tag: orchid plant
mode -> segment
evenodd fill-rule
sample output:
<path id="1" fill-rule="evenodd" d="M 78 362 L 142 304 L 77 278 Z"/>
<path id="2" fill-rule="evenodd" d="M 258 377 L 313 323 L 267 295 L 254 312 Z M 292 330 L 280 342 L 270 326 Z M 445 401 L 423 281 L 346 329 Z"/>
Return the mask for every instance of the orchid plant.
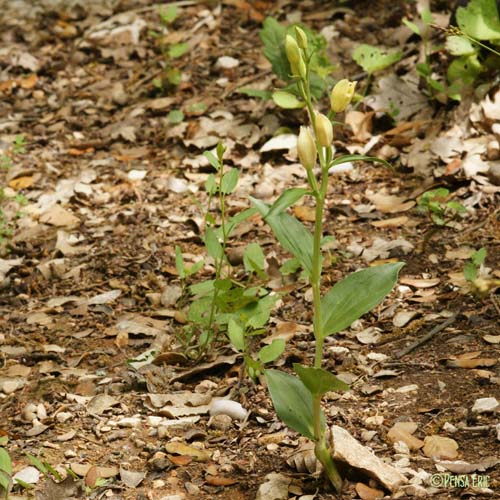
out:
<path id="1" fill-rule="evenodd" d="M 380 303 L 395 285 L 402 263 L 390 263 L 361 270 L 348 276 L 336 284 L 327 294 L 322 294 L 322 259 L 321 245 L 323 234 L 323 218 L 328 186 L 330 168 L 340 164 L 358 160 L 386 163 L 378 158 L 359 155 L 347 155 L 334 158 L 333 146 L 333 127 L 330 118 L 314 109 L 310 83 L 310 64 L 313 52 L 308 46 L 307 35 L 297 26 L 294 33 L 286 36 L 284 44 L 293 77 L 296 81 L 307 110 L 309 125 L 300 128 L 297 145 L 299 160 L 307 172 L 308 188 L 292 188 L 285 190 L 271 206 L 257 199 L 251 201 L 269 225 L 281 245 L 299 261 L 308 278 L 313 294 L 313 327 L 315 342 L 314 366 L 293 365 L 297 377 L 272 368 L 264 371 L 273 404 L 278 415 L 284 423 L 315 443 L 315 455 L 322 465 L 331 483 L 339 493 L 342 488 L 342 480 L 332 456 L 331 442 L 327 443 L 326 419 L 321 406 L 322 395 L 330 391 L 349 389 L 348 385 L 323 368 L 323 348 L 326 337 L 342 330 Z M 355 94 L 355 83 L 342 79 L 335 86 L 330 94 L 331 114 L 344 112 Z M 298 220 L 285 211 L 304 196 L 311 196 L 315 204 L 315 218 L 313 234 Z"/>

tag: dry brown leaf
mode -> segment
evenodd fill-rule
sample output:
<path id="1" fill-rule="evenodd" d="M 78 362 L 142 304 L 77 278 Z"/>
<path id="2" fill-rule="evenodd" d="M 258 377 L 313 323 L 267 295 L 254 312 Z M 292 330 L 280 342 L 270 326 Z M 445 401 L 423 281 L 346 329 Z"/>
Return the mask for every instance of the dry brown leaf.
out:
<path id="1" fill-rule="evenodd" d="M 415 200 L 409 200 L 405 197 L 400 197 L 380 192 L 373 193 L 367 192 L 366 196 L 375 206 L 377 210 L 383 213 L 394 213 L 403 212 L 408 210 L 415 206 Z"/>
<path id="2" fill-rule="evenodd" d="M 203 450 L 186 444 L 181 442 L 170 442 L 165 445 L 165 449 L 167 453 L 181 455 L 185 455 L 191 457 L 196 461 L 203 462 L 208 461 L 210 457 L 208 453 Z"/>
<path id="3" fill-rule="evenodd" d="M 13 189 L 18 190 L 25 189 L 31 187 L 34 183 L 34 177 L 32 176 L 21 176 L 23 177 L 18 177 L 9 181 L 9 186 Z"/>
<path id="4" fill-rule="evenodd" d="M 466 368 L 468 369 L 482 367 L 486 367 L 493 366 L 497 364 L 497 359 L 491 358 L 478 358 L 476 359 L 451 359 L 447 360 L 446 365 L 450 367 Z"/>
<path id="5" fill-rule="evenodd" d="M 167 456 L 172 463 L 177 466 L 183 466 L 187 465 L 193 461 L 193 457 L 192 456 L 184 455 L 167 455 Z"/>
<path id="6" fill-rule="evenodd" d="M 401 217 L 396 217 L 388 219 L 376 221 L 372 221 L 371 224 L 375 227 L 381 228 L 392 227 L 400 227 L 404 226 L 408 223 L 409 219 L 407 216 L 399 216 Z"/>
<path id="7" fill-rule="evenodd" d="M 207 484 L 209 484 L 213 486 L 229 486 L 238 483 L 238 480 L 233 478 L 229 478 L 221 476 L 217 476 L 207 475 L 205 480 Z"/>
<path id="8" fill-rule="evenodd" d="M 294 215 L 295 215 L 299 220 L 309 222 L 314 222 L 315 220 L 315 209 L 312 207 L 307 206 L 303 205 L 298 205 L 293 208 Z"/>
<path id="9" fill-rule="evenodd" d="M 428 288 L 433 287 L 440 283 L 440 278 L 424 279 L 419 279 L 407 277 L 403 277 L 398 281 L 402 284 L 408 285 L 417 288 Z"/>
<path id="10" fill-rule="evenodd" d="M 363 483 L 357 483 L 355 486 L 356 491 L 361 499 L 362 500 L 374 500 L 378 499 L 383 498 L 385 494 L 383 491 L 369 487 Z"/>

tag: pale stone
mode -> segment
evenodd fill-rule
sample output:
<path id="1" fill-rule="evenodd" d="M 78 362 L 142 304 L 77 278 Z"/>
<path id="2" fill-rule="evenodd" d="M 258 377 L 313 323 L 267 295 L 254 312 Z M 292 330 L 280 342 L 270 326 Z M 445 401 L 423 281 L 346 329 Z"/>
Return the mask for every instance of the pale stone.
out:
<path id="1" fill-rule="evenodd" d="M 450 438 L 435 435 L 425 437 L 423 451 L 426 456 L 433 459 L 440 459 L 451 460 L 457 457 L 458 453 L 458 445 L 456 441 Z"/>
<path id="2" fill-rule="evenodd" d="M 377 480 L 385 487 L 392 492 L 397 491 L 401 485 L 407 483 L 406 478 L 396 469 L 392 466 L 384 462 L 379 458 L 368 448 L 364 446 L 352 436 L 344 429 L 335 425 L 331 427 L 331 448 L 333 448 L 333 458 L 340 461 L 348 464 L 352 467 L 359 469 L 365 474 Z"/>
<path id="3" fill-rule="evenodd" d="M 260 485 L 256 496 L 256 500 L 284 500 L 288 499 L 289 486 L 291 482 L 291 479 L 284 475 L 279 473 L 271 473 L 265 476 L 266 482 Z"/>
<path id="4" fill-rule="evenodd" d="M 472 413 L 489 413 L 494 412 L 500 408 L 500 404 L 496 398 L 490 397 L 485 398 L 480 398 L 476 400 L 472 408 Z"/>

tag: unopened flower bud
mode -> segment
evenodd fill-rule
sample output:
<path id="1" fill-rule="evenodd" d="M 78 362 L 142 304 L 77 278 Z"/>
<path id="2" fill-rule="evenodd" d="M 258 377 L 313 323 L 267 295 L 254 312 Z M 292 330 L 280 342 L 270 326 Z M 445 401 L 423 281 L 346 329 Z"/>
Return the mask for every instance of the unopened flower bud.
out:
<path id="1" fill-rule="evenodd" d="M 297 149 L 300 162 L 306 169 L 311 169 L 316 165 L 317 150 L 314 138 L 310 128 L 308 127 L 301 126 L 297 144 Z"/>
<path id="2" fill-rule="evenodd" d="M 302 58 L 301 56 L 299 47 L 295 39 L 290 35 L 286 35 L 285 42 L 285 51 L 289 62 L 292 67 L 297 67 Z"/>
<path id="3" fill-rule="evenodd" d="M 333 139 L 333 127 L 331 122 L 328 117 L 321 113 L 315 113 L 315 121 L 317 136 L 318 141 L 321 146 L 326 147 L 330 147 L 332 143 Z"/>
<path id="4" fill-rule="evenodd" d="M 295 25 L 295 32 L 298 45 L 301 49 L 306 50 L 308 46 L 308 41 L 306 33 L 299 27 Z"/>
<path id="5" fill-rule="evenodd" d="M 346 79 L 343 79 L 338 82 L 333 89 L 330 96 L 331 109 L 337 113 L 344 111 L 353 98 L 355 92 L 356 82 L 352 82 Z"/>

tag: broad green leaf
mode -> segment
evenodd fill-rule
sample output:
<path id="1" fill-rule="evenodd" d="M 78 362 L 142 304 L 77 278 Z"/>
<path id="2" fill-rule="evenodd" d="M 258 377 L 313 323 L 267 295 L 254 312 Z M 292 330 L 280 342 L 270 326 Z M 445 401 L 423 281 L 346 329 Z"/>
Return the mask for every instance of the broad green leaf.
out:
<path id="1" fill-rule="evenodd" d="M 245 351 L 245 333 L 243 328 L 235 319 L 231 318 L 228 323 L 228 327 L 227 332 L 229 339 L 231 343 L 238 351 L 243 352 Z"/>
<path id="2" fill-rule="evenodd" d="M 309 439 L 314 440 L 313 411 L 313 401 L 311 393 L 301 381 L 297 378 L 277 370 L 265 370 L 265 374 L 269 390 L 274 407 L 279 418 L 288 426 Z"/>
<path id="3" fill-rule="evenodd" d="M 167 24 L 168 24 L 172 22 L 176 19 L 178 10 L 177 9 L 177 5 L 175 4 L 171 4 L 166 9 L 158 11 L 162 21 L 163 22 Z"/>
<path id="4" fill-rule="evenodd" d="M 287 275 L 292 274 L 296 272 L 300 269 L 301 265 L 299 260 L 295 257 L 292 258 L 287 260 L 283 263 L 279 269 L 280 273 L 283 275 Z"/>
<path id="5" fill-rule="evenodd" d="M 469 39 L 462 36 L 453 35 L 446 38 L 445 49 L 451 54 L 455 56 L 470 55 L 476 53 L 476 48 Z"/>
<path id="6" fill-rule="evenodd" d="M 424 23 L 428 25 L 435 24 L 436 24 L 436 22 L 429 8 L 424 8 L 421 13 L 421 18 Z"/>
<path id="7" fill-rule="evenodd" d="M 236 92 L 246 95 L 250 97 L 254 97 L 259 98 L 263 100 L 268 100 L 272 98 L 272 91 L 268 90 L 264 90 L 248 88 L 242 88 L 244 87 L 237 89 Z"/>
<path id="8" fill-rule="evenodd" d="M 500 39 L 500 20 L 496 0 L 470 0 L 466 7 L 459 7 L 456 13 L 456 17 L 459 28 L 468 35 L 479 40 L 488 40 L 492 41 Z"/>
<path id="9" fill-rule="evenodd" d="M 268 363 L 273 361 L 279 357 L 283 353 L 285 349 L 285 341 L 282 339 L 274 339 L 271 344 L 268 345 L 261 348 L 258 354 L 259 360 L 263 363 Z"/>
<path id="10" fill-rule="evenodd" d="M 205 230 L 205 245 L 208 253 L 213 259 L 218 260 L 222 259 L 224 256 L 224 252 L 221 244 L 218 239 L 212 227 L 207 226 Z"/>
<path id="11" fill-rule="evenodd" d="M 392 289 L 396 283 L 399 271 L 403 267 L 404 263 L 391 263 L 365 269 L 351 274 L 336 284 L 322 299 L 321 303 L 323 314 L 320 336 L 322 338 L 340 331 L 348 327 L 356 320 L 379 304 Z"/>
<path id="12" fill-rule="evenodd" d="M 180 280 L 181 279 L 185 279 L 186 275 L 184 262 L 182 254 L 182 251 L 180 246 L 176 245 L 175 249 L 176 255 L 175 259 L 176 269 L 179 275 Z"/>
<path id="13" fill-rule="evenodd" d="M 252 216 L 258 213 L 258 210 L 255 208 L 250 208 L 242 211 L 232 217 L 227 221 L 226 228 L 226 234 L 228 238 L 234 229 L 242 222 Z"/>
<path id="14" fill-rule="evenodd" d="M 269 210 L 269 206 L 260 200 L 250 197 L 252 203 L 259 211 L 272 230 L 278 240 L 283 247 L 297 258 L 306 272 L 310 276 L 312 272 L 313 239 L 312 236 L 302 223 L 295 218 L 284 212 L 272 215 L 268 218 Z"/>
<path id="15" fill-rule="evenodd" d="M 209 295 L 205 295 L 192 301 L 189 307 L 188 312 L 188 321 L 192 324 L 207 326 L 212 326 L 208 325 L 209 321 L 209 314 L 212 307 L 213 297 Z"/>
<path id="16" fill-rule="evenodd" d="M 385 51 L 377 47 L 366 44 L 362 44 L 355 49 L 352 56 L 355 62 L 359 65 L 369 74 L 371 74 L 377 71 L 385 69 L 397 62 L 402 58 L 402 51 L 390 52 Z"/>
<path id="17" fill-rule="evenodd" d="M 186 270 L 186 274 L 189 276 L 196 274 L 203 266 L 204 265 L 204 261 L 202 260 L 200 260 L 196 262 L 190 267 Z"/>
<path id="18" fill-rule="evenodd" d="M 205 295 L 213 291 L 214 289 L 214 281 L 216 280 L 207 280 L 191 285 L 189 288 L 190 293 L 193 295 Z"/>
<path id="19" fill-rule="evenodd" d="M 273 92 L 272 97 L 275 104 L 282 108 L 287 109 L 299 109 L 305 106 L 305 102 L 298 99 L 295 95 L 288 92 L 281 90 Z"/>
<path id="20" fill-rule="evenodd" d="M 264 56 L 268 59 L 272 66 L 272 70 L 281 80 L 288 81 L 290 73 L 290 66 L 287 59 L 284 47 L 284 41 L 286 32 L 286 28 L 273 18 L 268 17 L 264 20 L 262 29 L 259 33 L 259 36 L 264 46 L 263 51 Z"/>
<path id="21" fill-rule="evenodd" d="M 267 217 L 279 214 L 298 201 L 306 194 L 307 194 L 309 190 L 302 188 L 291 188 L 284 191 L 273 204 L 270 209 L 266 216 Z"/>
<path id="22" fill-rule="evenodd" d="M 447 71 L 447 78 L 450 83 L 458 82 L 463 86 L 468 86 L 472 85 L 481 72 L 482 67 L 477 57 L 477 53 L 469 56 L 461 56 L 453 60 Z"/>
<path id="23" fill-rule="evenodd" d="M 243 260 L 244 266 L 246 271 L 250 273 L 254 272 L 257 273 L 263 273 L 265 266 L 265 256 L 262 249 L 258 243 L 250 243 L 246 248 L 243 256 Z"/>
<path id="24" fill-rule="evenodd" d="M 258 301 L 253 303 L 254 307 L 250 315 L 248 320 L 246 321 L 246 325 L 254 329 L 262 328 L 269 320 L 271 312 L 275 304 L 279 297 L 277 294 L 269 294 L 264 297 L 258 299 Z M 248 309 L 251 306 L 247 306 L 243 311 Z"/>
<path id="25" fill-rule="evenodd" d="M 214 174 L 209 174 L 205 182 L 205 188 L 206 192 L 210 195 L 214 195 L 216 193 L 217 189 L 217 185 Z"/>
<path id="26" fill-rule="evenodd" d="M 208 108 L 207 104 L 203 102 L 197 102 L 190 104 L 187 108 L 188 112 L 191 113 L 199 115 L 205 112 Z"/>
<path id="27" fill-rule="evenodd" d="M 421 31 L 419 27 L 414 23 L 405 18 L 402 21 L 411 31 L 419 36 L 421 36 Z"/>
<path id="28" fill-rule="evenodd" d="M 232 283 L 231 279 L 227 278 L 223 279 L 218 279 L 214 281 L 214 288 L 221 291 L 226 291 L 231 289 L 232 287 Z"/>
<path id="29" fill-rule="evenodd" d="M 0 470 L 1 470 L 10 475 L 12 474 L 12 464 L 10 456 L 6 449 L 0 447 Z"/>
<path id="30" fill-rule="evenodd" d="M 469 262 L 465 264 L 463 271 L 464 276 L 467 281 L 473 281 L 477 278 L 478 274 L 478 272 L 477 268 L 474 264 L 473 262 Z"/>
<path id="31" fill-rule="evenodd" d="M 238 182 L 239 176 L 239 170 L 236 168 L 232 168 L 223 175 L 220 189 L 223 194 L 231 194 L 234 190 Z"/>
<path id="32" fill-rule="evenodd" d="M 184 119 L 184 113 L 180 110 L 171 110 L 167 116 L 168 121 L 172 124 L 177 124 L 181 123 Z"/>
<path id="33" fill-rule="evenodd" d="M 169 68 L 166 72 L 166 76 L 168 80 L 171 84 L 176 86 L 180 84 L 182 80 L 182 74 L 180 70 L 176 68 Z"/>
<path id="34" fill-rule="evenodd" d="M 487 253 L 487 252 L 486 248 L 482 247 L 482 248 L 475 252 L 471 255 L 471 260 L 474 265 L 479 266 L 483 264 L 485 260 Z"/>
<path id="35" fill-rule="evenodd" d="M 349 385 L 339 379 L 331 373 L 321 368 L 307 367 L 294 362 L 293 368 L 309 391 L 314 395 L 318 395 L 320 396 L 330 391 L 344 391 L 349 390 Z"/>
<path id="36" fill-rule="evenodd" d="M 210 164 L 214 167 L 216 171 L 219 171 L 221 167 L 221 164 L 215 155 L 210 151 L 204 151 L 203 154 L 208 160 Z"/>
<path id="37" fill-rule="evenodd" d="M 171 58 L 176 58 L 180 57 L 186 53 L 189 49 L 189 47 L 188 43 L 183 42 L 181 43 L 174 44 L 169 46 L 168 52 L 168 56 Z"/>

